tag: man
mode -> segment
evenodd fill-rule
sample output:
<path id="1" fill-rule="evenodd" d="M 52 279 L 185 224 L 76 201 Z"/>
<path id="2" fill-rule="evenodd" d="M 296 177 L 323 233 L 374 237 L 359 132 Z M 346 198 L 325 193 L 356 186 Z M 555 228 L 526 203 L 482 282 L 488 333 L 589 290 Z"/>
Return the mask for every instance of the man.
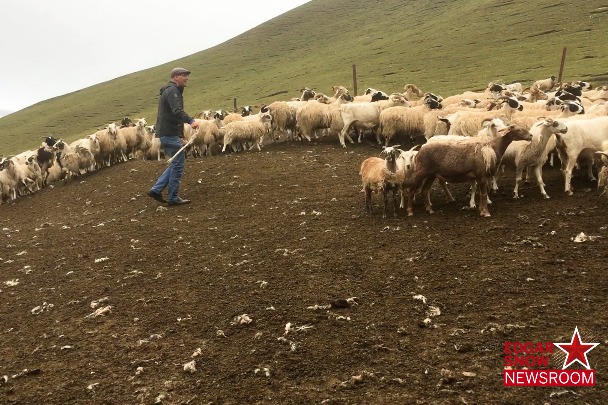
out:
<path id="1" fill-rule="evenodd" d="M 188 122 L 194 129 L 198 126 L 197 122 L 183 110 L 183 91 L 188 81 L 190 72 L 183 68 L 175 68 L 171 71 L 169 83 L 160 89 L 160 95 L 156 125 L 156 136 L 160 137 L 161 145 L 167 157 L 172 157 L 186 142 L 184 138 L 183 124 Z M 190 200 L 181 198 L 178 193 L 179 187 L 185 164 L 185 151 L 174 158 L 172 162 L 162 174 L 147 194 L 156 200 L 163 203 L 167 202 L 169 206 L 189 204 Z M 163 199 L 162 192 L 168 186 L 168 193 L 167 200 Z"/>

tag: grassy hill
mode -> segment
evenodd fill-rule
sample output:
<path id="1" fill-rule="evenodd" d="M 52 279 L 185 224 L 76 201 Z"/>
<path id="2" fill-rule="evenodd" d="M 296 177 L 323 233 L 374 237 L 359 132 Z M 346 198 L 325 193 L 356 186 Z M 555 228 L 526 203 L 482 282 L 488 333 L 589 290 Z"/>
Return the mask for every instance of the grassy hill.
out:
<path id="1" fill-rule="evenodd" d="M 329 94 L 333 85 L 345 85 L 352 91 L 352 65 L 356 64 L 359 93 L 367 87 L 379 88 L 388 92 L 401 91 L 405 83 L 414 83 L 424 91 L 431 91 L 445 96 L 471 89 L 483 89 L 489 81 L 521 82 L 527 85 L 534 80 L 558 74 L 562 49 L 568 48 L 563 81 L 587 80 L 597 85 L 608 83 L 608 49 L 603 28 L 608 20 L 608 1 L 591 0 L 573 5 L 566 1 L 546 0 L 527 1 L 519 0 L 421 0 L 417 1 L 389 0 L 374 2 L 363 0 L 314 0 L 304 5 L 217 46 L 166 64 L 128 75 L 62 96 L 47 100 L 0 119 L 0 155 L 19 152 L 38 145 L 43 134 L 49 133 L 72 140 L 93 132 L 99 127 L 127 116 L 134 118 L 144 117 L 152 124 L 155 120 L 158 89 L 166 82 L 169 70 L 178 64 L 193 71 L 185 96 L 186 110 L 192 114 L 203 109 L 232 109 L 234 97 L 239 105 L 268 103 L 297 96 L 301 87 L 308 86 Z"/>

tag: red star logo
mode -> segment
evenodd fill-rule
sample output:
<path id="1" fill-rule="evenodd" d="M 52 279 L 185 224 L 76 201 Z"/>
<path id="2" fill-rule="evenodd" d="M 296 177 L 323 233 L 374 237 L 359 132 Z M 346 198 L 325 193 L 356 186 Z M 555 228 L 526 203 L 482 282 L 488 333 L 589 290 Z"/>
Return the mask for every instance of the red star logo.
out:
<path id="1" fill-rule="evenodd" d="M 577 326 L 575 329 L 572 339 L 570 343 L 553 343 L 567 355 L 562 368 L 565 369 L 573 363 L 578 361 L 583 366 L 589 370 L 590 368 L 589 362 L 587 358 L 587 353 L 598 345 L 600 343 L 583 343 L 582 344 Z"/>

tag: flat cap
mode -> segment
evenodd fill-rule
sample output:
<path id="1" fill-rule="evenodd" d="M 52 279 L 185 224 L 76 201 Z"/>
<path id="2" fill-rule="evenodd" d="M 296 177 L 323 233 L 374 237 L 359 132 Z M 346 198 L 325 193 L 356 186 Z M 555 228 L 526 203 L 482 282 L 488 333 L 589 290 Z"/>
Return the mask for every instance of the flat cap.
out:
<path id="1" fill-rule="evenodd" d="M 178 75 L 184 75 L 182 74 L 189 75 L 191 72 L 189 70 L 182 68 L 178 67 L 172 69 L 170 76 L 172 78 Z"/>

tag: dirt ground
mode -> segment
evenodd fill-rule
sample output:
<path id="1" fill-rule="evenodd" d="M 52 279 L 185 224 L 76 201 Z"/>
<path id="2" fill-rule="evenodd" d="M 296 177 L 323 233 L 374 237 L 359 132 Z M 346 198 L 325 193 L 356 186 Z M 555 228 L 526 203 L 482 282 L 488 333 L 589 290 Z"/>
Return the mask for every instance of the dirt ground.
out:
<path id="1" fill-rule="evenodd" d="M 144 195 L 166 164 L 154 161 L 133 161 L 107 168 L 63 185 L 59 184 L 0 207 L 0 404 L 585 404 L 608 404 L 607 293 L 608 202 L 583 175 L 574 179 L 575 196 L 565 197 L 560 170 L 547 166 L 544 177 L 551 200 L 543 200 L 535 184 L 523 187 L 524 199 L 512 199 L 513 175 L 509 171 L 490 207 L 490 219 L 465 208 L 467 185 L 449 186 L 459 201 L 448 204 L 438 189 L 433 192 L 435 215 L 426 214 L 419 203 L 410 219 L 401 210 L 397 217 L 381 218 L 378 195 L 374 195 L 374 215 L 366 214 L 358 170 L 363 158 L 379 154 L 379 148 L 368 143 L 341 148 L 336 139 L 268 145 L 263 150 L 188 160 L 181 195 L 194 200 L 191 205 L 166 208 Z M 502 386 L 504 341 L 569 342 L 577 325 L 583 341 L 601 343 L 588 356 L 598 376 L 595 388 L 511 388 Z M 581 232 L 592 238 L 580 244 L 571 240 Z M 564 357 L 554 354 L 552 368 L 561 368 Z"/>

